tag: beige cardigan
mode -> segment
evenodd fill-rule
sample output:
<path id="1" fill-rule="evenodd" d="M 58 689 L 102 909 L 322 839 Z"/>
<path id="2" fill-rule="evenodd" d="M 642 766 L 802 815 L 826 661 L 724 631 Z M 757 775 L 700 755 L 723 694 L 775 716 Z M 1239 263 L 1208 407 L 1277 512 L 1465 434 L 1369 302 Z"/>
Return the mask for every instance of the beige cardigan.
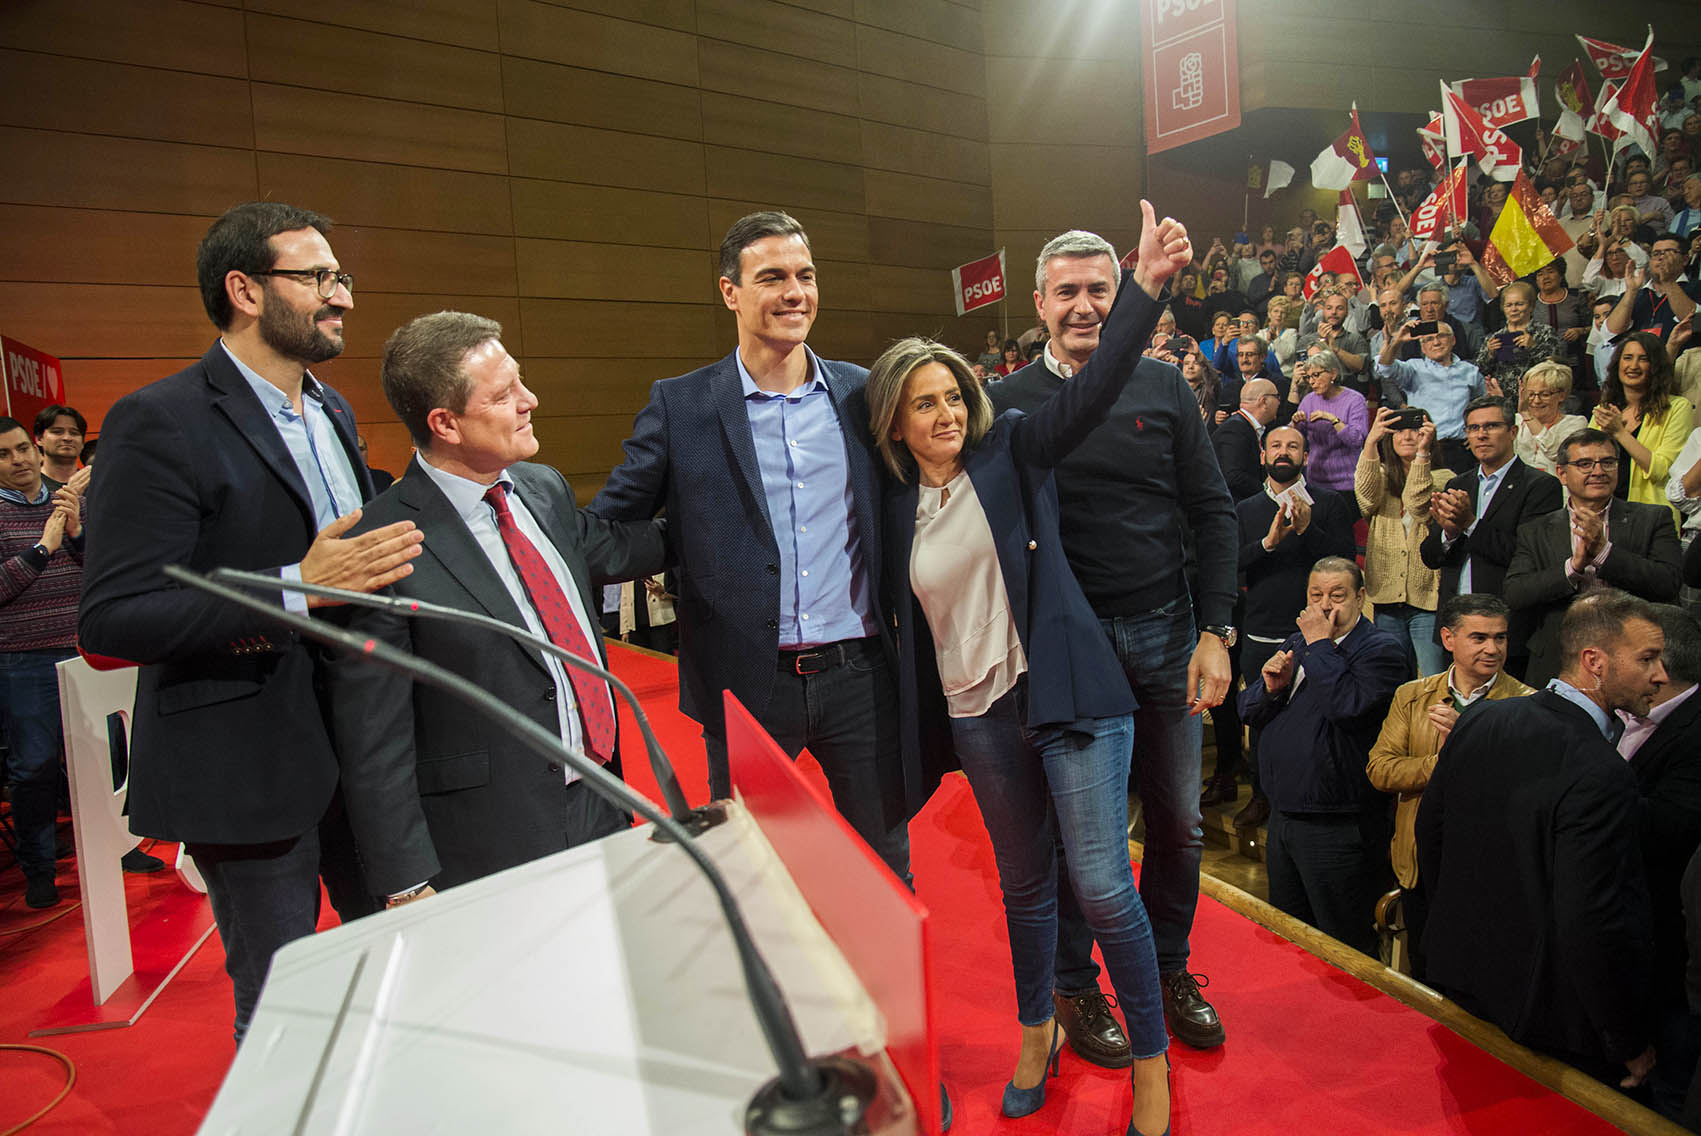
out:
<path id="1" fill-rule="evenodd" d="M 1355 493 L 1360 510 L 1370 523 L 1363 570 L 1369 600 L 1374 604 L 1407 604 L 1426 611 L 1437 610 L 1439 595 L 1439 571 L 1424 565 L 1420 547 L 1428 533 L 1432 493 L 1445 487 L 1453 474 L 1446 469 L 1432 470 L 1428 460 L 1420 456 L 1410 468 L 1402 500 L 1388 495 L 1382 462 L 1372 453 L 1361 452 L 1355 472 Z M 1405 513 L 1413 519 L 1409 526 L 1404 522 Z"/>

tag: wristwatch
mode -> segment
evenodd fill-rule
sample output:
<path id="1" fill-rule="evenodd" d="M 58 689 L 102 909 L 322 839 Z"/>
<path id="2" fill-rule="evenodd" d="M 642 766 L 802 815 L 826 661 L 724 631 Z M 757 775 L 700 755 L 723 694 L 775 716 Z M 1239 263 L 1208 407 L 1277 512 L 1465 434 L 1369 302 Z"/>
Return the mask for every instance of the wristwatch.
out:
<path id="1" fill-rule="evenodd" d="M 1225 648 L 1232 649 L 1238 641 L 1238 630 L 1230 625 L 1207 625 L 1204 630 L 1222 640 Z"/>

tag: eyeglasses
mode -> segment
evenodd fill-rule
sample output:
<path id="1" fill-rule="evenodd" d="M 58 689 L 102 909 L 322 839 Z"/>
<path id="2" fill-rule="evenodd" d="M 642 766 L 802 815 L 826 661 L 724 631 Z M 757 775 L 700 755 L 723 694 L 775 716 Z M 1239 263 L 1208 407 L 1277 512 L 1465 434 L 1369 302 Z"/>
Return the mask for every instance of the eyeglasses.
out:
<path id="1" fill-rule="evenodd" d="M 1530 389 L 1526 391 L 1527 398 L 1531 401 L 1546 401 L 1559 397 L 1559 392 L 1555 391 L 1537 390 Z"/>
<path id="2" fill-rule="evenodd" d="M 1619 468 L 1620 459 L 1613 457 L 1600 459 L 1574 459 L 1568 462 L 1562 462 L 1557 464 L 1569 466 L 1587 474 L 1593 471 L 1598 467 L 1603 473 L 1613 473 Z"/>
<path id="3" fill-rule="evenodd" d="M 351 293 L 354 289 L 354 278 L 352 274 L 326 268 L 316 269 L 278 269 L 250 272 L 249 276 L 279 276 L 295 278 L 305 283 L 311 280 L 315 283 L 318 295 L 323 299 L 330 299 L 334 296 L 337 286 L 341 285 Z"/>

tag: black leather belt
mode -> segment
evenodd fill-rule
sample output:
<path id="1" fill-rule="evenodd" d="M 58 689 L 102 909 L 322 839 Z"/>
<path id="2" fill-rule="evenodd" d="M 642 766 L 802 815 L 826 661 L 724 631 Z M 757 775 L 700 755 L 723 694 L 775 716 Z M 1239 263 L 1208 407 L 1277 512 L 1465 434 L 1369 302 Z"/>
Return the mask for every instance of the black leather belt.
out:
<path id="1" fill-rule="evenodd" d="M 781 672 L 805 676 L 821 673 L 841 666 L 854 659 L 865 658 L 870 652 L 879 650 L 877 639 L 873 636 L 796 649 L 781 649 L 778 654 L 778 668 Z"/>

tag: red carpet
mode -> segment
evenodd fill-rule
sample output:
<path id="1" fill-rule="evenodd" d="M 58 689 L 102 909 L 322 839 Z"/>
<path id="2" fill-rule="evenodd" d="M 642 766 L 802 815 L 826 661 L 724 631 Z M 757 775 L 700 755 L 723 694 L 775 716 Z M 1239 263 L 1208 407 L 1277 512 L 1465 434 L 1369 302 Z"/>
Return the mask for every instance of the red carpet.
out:
<path id="1" fill-rule="evenodd" d="M 1193 938 L 1193 968 L 1213 980 L 1208 994 L 1223 1016 L 1230 1041 L 1210 1054 L 1174 1046 L 1174 1133 L 1611 1133 L 1615 1129 L 1393 1000 L 1332 968 L 1208 898 L 1202 898 Z M 80 910 L 38 927 L 71 904 L 41 914 L 22 907 L 20 874 L 9 868 L 0 875 L 0 1044 L 38 1044 L 67 1053 L 78 1067 L 76 1088 L 30 1133 L 192 1133 L 231 1059 L 229 987 L 217 938 L 210 940 L 134 1028 L 32 1040 L 25 1035 L 86 976 Z M 1067 1053 L 1041 1112 L 1017 1122 L 997 1116 L 999 1095 L 1015 1058 L 1016 1035 L 1007 943 L 989 844 L 964 781 L 952 777 L 911 828 L 918 892 L 932 914 L 945 1076 L 956 1106 L 956 1133 L 1123 1133 L 1131 1096 L 1127 1077 L 1095 1068 Z M 616 667 L 643 701 L 693 803 L 707 797 L 701 746 L 695 726 L 676 712 L 672 662 L 623 650 L 614 652 Z M 49 1101 L 65 1082 L 62 1067 L 44 1056 L 0 1050 L 0 1132 Z M 142 919 L 175 880 L 168 874 L 128 878 L 133 919 Z M 643 791 L 657 797 L 639 748 L 628 746 L 628 778 Z M 61 891 L 75 896 L 74 868 L 61 869 Z"/>

